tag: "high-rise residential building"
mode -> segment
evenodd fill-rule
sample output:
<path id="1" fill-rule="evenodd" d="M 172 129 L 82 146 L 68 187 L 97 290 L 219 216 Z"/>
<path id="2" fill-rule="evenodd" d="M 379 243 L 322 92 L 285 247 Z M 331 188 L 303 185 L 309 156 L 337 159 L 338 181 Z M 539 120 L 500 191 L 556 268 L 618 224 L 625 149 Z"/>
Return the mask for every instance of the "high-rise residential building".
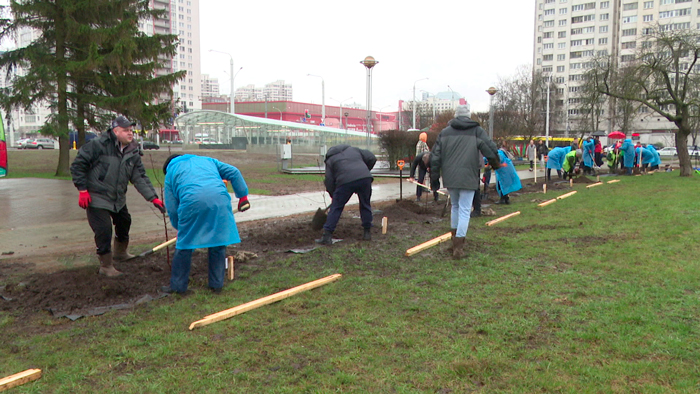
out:
<path id="1" fill-rule="evenodd" d="M 158 73 L 172 73 L 183 70 L 187 71 L 186 76 L 173 87 L 173 98 L 162 97 L 163 100 L 172 99 L 180 109 L 189 111 L 201 109 L 202 95 L 200 52 L 199 0 L 150 0 L 150 6 L 154 9 L 161 9 L 166 11 L 163 17 L 155 20 L 148 20 L 140 22 L 140 30 L 147 34 L 172 34 L 178 36 L 177 54 L 171 59 L 164 59 L 166 67 Z"/>
<path id="2" fill-rule="evenodd" d="M 217 78 L 210 77 L 208 74 L 202 74 L 201 79 L 201 94 L 203 102 L 207 102 L 209 98 L 216 97 L 220 97 L 220 86 Z"/>
<path id="3" fill-rule="evenodd" d="M 284 82 L 284 80 L 279 80 L 267 84 L 263 87 L 257 87 L 251 84 L 236 89 L 234 99 L 238 101 L 246 102 L 251 101 L 292 101 L 293 92 L 292 85 Z"/>
<path id="4" fill-rule="evenodd" d="M 599 56 L 610 55 L 617 64 L 622 66 L 635 59 L 635 53 L 650 30 L 659 26 L 663 29 L 690 29 L 700 28 L 700 2 L 687 0 L 536 0 L 533 64 L 536 71 L 540 71 L 545 78 L 550 78 L 560 92 L 564 94 L 565 122 L 561 122 L 562 130 L 551 130 L 555 133 L 565 134 L 565 123 L 575 135 L 581 115 L 580 99 L 578 93 L 583 82 L 583 75 L 593 64 L 592 60 Z M 631 131 L 647 134 L 669 134 L 675 127 L 672 123 L 645 107 L 640 107 Z M 610 132 L 616 123 L 610 119 L 611 110 L 608 104 L 601 111 L 601 130 Z M 647 142 L 658 141 L 661 137 L 653 140 L 646 138 Z"/>

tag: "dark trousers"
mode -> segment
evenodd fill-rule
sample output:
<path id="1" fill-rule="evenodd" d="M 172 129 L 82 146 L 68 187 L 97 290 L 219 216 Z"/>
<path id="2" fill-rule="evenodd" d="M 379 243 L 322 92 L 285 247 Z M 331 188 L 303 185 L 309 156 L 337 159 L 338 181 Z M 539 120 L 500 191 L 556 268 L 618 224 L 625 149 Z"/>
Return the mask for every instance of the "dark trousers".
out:
<path id="1" fill-rule="evenodd" d="M 111 252 L 112 234 L 112 224 L 114 224 L 114 230 L 116 239 L 121 242 L 128 242 L 131 222 L 131 217 L 125 205 L 120 211 L 115 213 L 105 209 L 89 207 L 87 209 L 87 214 L 88 222 L 93 231 L 98 256 Z"/>
<path id="2" fill-rule="evenodd" d="M 417 182 L 423 184 L 424 184 L 425 178 L 427 173 L 427 169 L 423 169 L 422 167 L 418 166 L 418 175 Z M 429 191 L 421 186 L 417 186 L 416 189 L 416 195 L 419 200 L 423 193 L 429 193 Z M 434 191 L 433 194 L 434 200 L 437 201 L 438 199 L 438 195 L 437 191 Z"/>
<path id="3" fill-rule="evenodd" d="M 546 172 L 546 176 L 547 180 L 551 180 L 551 168 L 547 168 Z M 556 170 L 559 178 L 563 177 L 562 176 L 562 171 L 560 170 Z"/>
<path id="4" fill-rule="evenodd" d="M 372 227 L 372 211 L 370 202 L 372 191 L 371 186 L 372 182 L 372 178 L 364 178 L 338 186 L 335 190 L 332 197 L 332 201 L 327 219 L 323 227 L 325 231 L 334 232 L 338 222 L 346 204 L 353 194 L 357 194 L 360 205 L 360 214 L 363 228 L 368 229 Z"/>
<path id="5" fill-rule="evenodd" d="M 176 249 L 174 255 L 172 263 L 170 285 L 172 290 L 179 293 L 183 293 L 187 290 L 191 266 L 192 249 Z M 226 251 L 226 246 L 208 247 L 208 286 L 213 289 L 221 289 L 224 284 Z"/>
<path id="6" fill-rule="evenodd" d="M 474 194 L 474 195 L 472 203 L 472 211 L 470 212 L 477 214 L 481 214 L 481 194 L 479 190 L 477 190 Z"/>

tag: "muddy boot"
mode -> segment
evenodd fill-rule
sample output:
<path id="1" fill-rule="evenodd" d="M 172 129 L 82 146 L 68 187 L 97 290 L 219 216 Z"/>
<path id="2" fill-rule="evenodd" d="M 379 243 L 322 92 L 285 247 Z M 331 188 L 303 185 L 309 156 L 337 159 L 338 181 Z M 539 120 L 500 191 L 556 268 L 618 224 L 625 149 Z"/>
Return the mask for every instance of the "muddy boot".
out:
<path id="1" fill-rule="evenodd" d="M 456 259 L 460 259 L 464 256 L 463 249 L 464 244 L 465 240 L 465 237 L 457 237 L 453 238 L 453 258 Z"/>
<path id="2" fill-rule="evenodd" d="M 510 204 L 509 197 L 507 194 L 506 196 L 504 196 L 505 205 L 506 204 Z"/>
<path id="3" fill-rule="evenodd" d="M 328 231 L 324 231 L 324 232 L 321 239 L 317 239 L 316 242 L 323 245 L 332 245 L 332 232 Z"/>
<path id="4" fill-rule="evenodd" d="M 454 244 L 454 240 L 456 236 L 456 229 L 451 229 L 451 233 L 453 242 Z M 452 254 L 453 252 L 453 247 L 452 245 L 447 248 L 448 253 Z"/>
<path id="5" fill-rule="evenodd" d="M 506 204 L 506 201 L 504 196 L 501 196 L 499 201 L 498 201 L 494 204 Z"/>
<path id="6" fill-rule="evenodd" d="M 123 273 L 115 269 L 113 265 L 113 257 L 111 252 L 103 255 L 97 255 L 100 262 L 100 267 L 98 273 L 99 275 L 103 275 L 109 277 L 117 277 L 123 275 Z"/>
<path id="7" fill-rule="evenodd" d="M 371 234 L 371 229 L 369 228 L 364 228 L 363 236 L 363 240 L 368 241 L 369 241 L 372 239 Z"/>
<path id="8" fill-rule="evenodd" d="M 135 257 L 134 255 L 128 253 L 127 248 L 128 250 L 129 241 L 124 242 L 120 242 L 115 237 L 114 242 L 113 251 L 113 259 L 118 262 L 125 261 L 131 259 Z"/>

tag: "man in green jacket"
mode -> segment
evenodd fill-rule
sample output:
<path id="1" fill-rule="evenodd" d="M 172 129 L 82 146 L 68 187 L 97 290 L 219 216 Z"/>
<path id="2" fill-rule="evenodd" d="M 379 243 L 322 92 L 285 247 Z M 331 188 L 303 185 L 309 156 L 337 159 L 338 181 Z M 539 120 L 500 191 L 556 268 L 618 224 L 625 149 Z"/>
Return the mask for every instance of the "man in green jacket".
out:
<path id="1" fill-rule="evenodd" d="M 86 209 L 88 221 L 94 233 L 97 252 L 100 263 L 99 274 L 111 277 L 119 276 L 123 274 L 114 268 L 113 261 L 124 261 L 134 257 L 127 252 L 131 219 L 126 204 L 127 183 L 131 182 L 145 199 L 165 213 L 164 203 L 158 198 L 142 163 L 138 145 L 133 138 L 133 123 L 123 116 L 118 116 L 113 121 L 110 129 L 81 147 L 71 167 L 71 172 L 74 184 L 79 191 L 79 207 Z M 114 252 L 111 247 L 112 223 L 115 227 Z"/>

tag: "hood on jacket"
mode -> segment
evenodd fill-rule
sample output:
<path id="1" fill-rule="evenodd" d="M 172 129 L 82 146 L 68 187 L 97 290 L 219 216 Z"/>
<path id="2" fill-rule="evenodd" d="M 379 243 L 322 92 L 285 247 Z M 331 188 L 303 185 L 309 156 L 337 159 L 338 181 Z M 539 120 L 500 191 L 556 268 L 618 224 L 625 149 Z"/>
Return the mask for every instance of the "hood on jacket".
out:
<path id="1" fill-rule="evenodd" d="M 451 120 L 450 126 L 455 129 L 464 130 L 480 126 L 478 122 L 474 121 L 468 117 L 464 116 L 460 116 Z"/>
<path id="2" fill-rule="evenodd" d="M 341 153 L 352 146 L 345 144 L 340 144 L 342 145 L 337 145 L 330 148 L 327 152 L 326 157 L 325 155 L 325 160 L 327 160 L 334 155 Z"/>

